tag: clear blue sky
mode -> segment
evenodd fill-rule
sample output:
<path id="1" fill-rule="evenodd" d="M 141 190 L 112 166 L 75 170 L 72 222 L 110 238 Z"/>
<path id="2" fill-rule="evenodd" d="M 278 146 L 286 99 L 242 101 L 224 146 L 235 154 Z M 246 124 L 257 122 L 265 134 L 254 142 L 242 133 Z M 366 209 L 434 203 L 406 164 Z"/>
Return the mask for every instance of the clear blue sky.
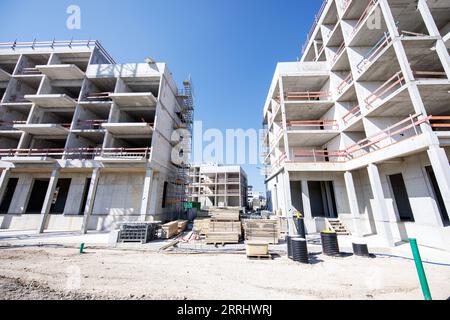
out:
<path id="1" fill-rule="evenodd" d="M 166 62 L 179 83 L 190 74 L 193 78 L 196 92 L 196 120 L 202 120 L 204 129 L 217 128 L 224 131 L 228 128 L 261 129 L 262 110 L 277 61 L 295 61 L 300 54 L 300 48 L 323 0 L 149 0 L 145 1 L 85 0 L 80 1 L 50 0 L 0 0 L 0 41 L 32 41 L 35 37 L 39 40 L 93 39 L 100 40 L 117 62 L 143 62 L 145 57 L 150 56 L 159 61 Z M 81 7 L 81 30 L 70 30 L 66 29 L 67 7 L 73 4 Z M 257 191 L 265 191 L 263 179 L 256 166 L 245 165 L 250 181 Z"/>

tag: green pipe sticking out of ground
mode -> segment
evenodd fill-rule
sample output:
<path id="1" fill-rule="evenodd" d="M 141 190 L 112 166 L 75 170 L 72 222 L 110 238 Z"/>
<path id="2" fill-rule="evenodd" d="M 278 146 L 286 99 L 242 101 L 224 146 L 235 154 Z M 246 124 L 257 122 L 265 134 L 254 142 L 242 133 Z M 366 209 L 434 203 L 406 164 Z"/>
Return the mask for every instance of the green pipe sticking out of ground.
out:
<path id="1" fill-rule="evenodd" d="M 409 239 L 415 263 L 419 278 L 422 290 L 424 297 L 425 300 L 432 300 L 432 299 L 428 283 L 421 258 L 416 239 Z"/>
<path id="2" fill-rule="evenodd" d="M 80 254 L 83 254 L 84 253 L 85 243 L 81 243 L 80 246 L 79 250 Z"/>

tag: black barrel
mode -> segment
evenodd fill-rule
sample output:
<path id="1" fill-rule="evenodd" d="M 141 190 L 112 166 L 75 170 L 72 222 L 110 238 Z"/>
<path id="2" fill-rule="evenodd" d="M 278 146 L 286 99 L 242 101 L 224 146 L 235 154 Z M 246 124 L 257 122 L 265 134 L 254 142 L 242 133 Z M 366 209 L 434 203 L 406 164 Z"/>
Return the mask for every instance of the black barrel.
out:
<path id="1" fill-rule="evenodd" d="M 369 255 L 368 247 L 367 244 L 357 243 L 352 243 L 353 251 L 356 256 L 368 257 Z"/>
<path id="2" fill-rule="evenodd" d="M 289 236 L 289 234 L 286 238 L 287 245 L 288 257 L 288 258 L 293 259 L 292 248 L 292 239 L 296 238 L 300 238 L 300 236 L 294 235 Z"/>
<path id="3" fill-rule="evenodd" d="M 298 235 L 300 235 L 301 238 L 305 238 L 306 240 L 306 231 L 305 227 L 304 220 L 303 218 L 297 218 L 293 220 L 295 220 L 295 224 L 297 229 Z"/>
<path id="4" fill-rule="evenodd" d="M 324 254 L 330 256 L 335 256 L 339 255 L 339 248 L 337 234 L 334 232 L 321 232 L 321 236 L 322 248 Z"/>
<path id="5" fill-rule="evenodd" d="M 292 248 L 293 260 L 297 262 L 308 264 L 309 262 L 308 252 L 306 239 L 302 238 L 295 238 L 291 240 L 292 242 Z"/>

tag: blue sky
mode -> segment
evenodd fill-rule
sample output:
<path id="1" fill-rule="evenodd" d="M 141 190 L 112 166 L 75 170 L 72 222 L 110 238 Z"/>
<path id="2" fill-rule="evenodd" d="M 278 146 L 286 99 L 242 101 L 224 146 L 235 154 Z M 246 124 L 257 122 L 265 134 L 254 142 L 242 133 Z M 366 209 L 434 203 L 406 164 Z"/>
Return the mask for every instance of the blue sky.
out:
<path id="1" fill-rule="evenodd" d="M 39 40 L 92 39 L 100 40 L 117 62 L 143 62 L 145 57 L 150 56 L 158 61 L 167 62 L 178 83 L 189 75 L 193 78 L 196 94 L 196 120 L 202 120 L 204 129 L 217 128 L 223 131 L 230 128 L 261 129 L 262 110 L 277 61 L 295 61 L 300 54 L 300 48 L 323 0 L 150 0 L 146 1 L 86 0 L 79 1 L 51 0 L 0 0 L 0 41 L 32 41 L 35 37 Z M 81 30 L 66 29 L 67 7 L 73 4 L 81 7 Z M 249 177 L 249 182 L 258 191 L 264 191 L 264 182 L 256 166 L 244 165 Z"/>

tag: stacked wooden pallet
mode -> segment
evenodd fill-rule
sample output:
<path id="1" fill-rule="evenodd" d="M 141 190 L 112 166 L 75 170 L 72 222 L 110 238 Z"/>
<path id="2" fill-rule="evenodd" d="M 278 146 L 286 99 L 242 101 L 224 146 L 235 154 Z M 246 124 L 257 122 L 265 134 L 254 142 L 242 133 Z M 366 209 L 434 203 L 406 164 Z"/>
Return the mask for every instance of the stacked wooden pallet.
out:
<path id="1" fill-rule="evenodd" d="M 239 209 L 229 208 L 222 208 L 218 209 L 215 209 L 210 211 L 211 218 L 214 220 L 221 221 L 239 221 L 240 216 L 239 218 L 240 212 L 239 214 Z"/>
<path id="2" fill-rule="evenodd" d="M 208 232 L 206 234 L 206 243 L 210 243 L 214 244 L 221 243 L 223 244 L 228 243 L 237 243 L 240 241 L 242 234 L 242 225 L 240 221 L 239 212 L 239 208 L 225 208 L 221 209 L 215 209 L 211 211 L 211 220 L 209 224 Z"/>
<path id="3" fill-rule="evenodd" d="M 161 226 L 162 229 L 161 238 L 165 239 L 169 239 L 178 234 L 178 221 L 172 221 Z"/>
<path id="4" fill-rule="evenodd" d="M 206 235 L 208 232 L 211 219 L 207 218 L 198 218 L 194 220 L 193 231 L 200 235 Z"/>
<path id="5" fill-rule="evenodd" d="M 183 232 L 187 229 L 188 223 L 188 221 L 186 220 L 179 220 L 177 221 L 178 223 L 178 233 L 182 233 Z"/>
<path id="6" fill-rule="evenodd" d="M 277 220 L 269 219 L 257 219 L 253 220 L 244 220 L 244 226 L 245 240 L 255 241 L 264 241 L 270 244 L 278 244 L 279 236 L 279 228 Z"/>

